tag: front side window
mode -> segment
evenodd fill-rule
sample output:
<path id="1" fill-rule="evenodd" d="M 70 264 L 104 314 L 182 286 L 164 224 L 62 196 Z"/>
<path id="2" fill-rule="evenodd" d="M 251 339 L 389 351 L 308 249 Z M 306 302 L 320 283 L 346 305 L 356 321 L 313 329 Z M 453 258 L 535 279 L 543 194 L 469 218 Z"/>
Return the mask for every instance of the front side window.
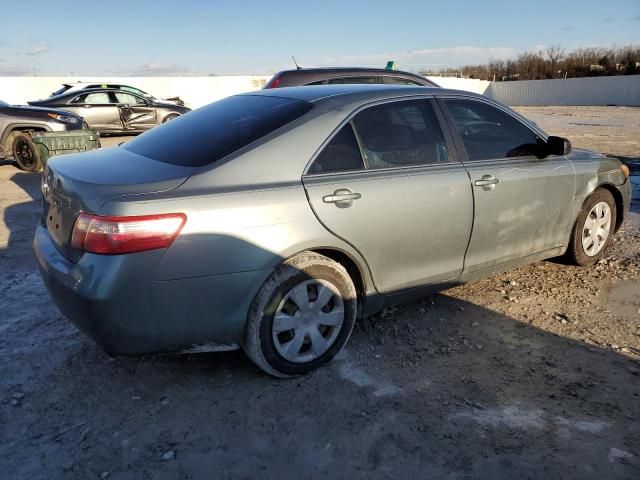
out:
<path id="1" fill-rule="evenodd" d="M 541 152 L 540 147 L 542 140 L 536 133 L 512 116 L 495 107 L 479 101 L 460 99 L 446 99 L 445 103 L 451 115 L 464 144 L 469 160 L 472 161 L 537 155 Z"/>
<path id="2" fill-rule="evenodd" d="M 129 86 L 124 85 L 120 87 L 116 87 L 123 91 L 133 93 L 143 97 L 151 97 L 151 95 L 137 88 Z"/>
<path id="3" fill-rule="evenodd" d="M 392 167 L 446 163 L 450 161 L 448 149 L 436 116 L 429 102 L 424 100 L 388 103 L 368 108 L 354 116 L 354 127 L 359 138 L 366 166 L 370 169 L 387 168 Z"/>
<path id="4" fill-rule="evenodd" d="M 144 105 L 146 102 L 141 98 L 131 94 L 123 92 L 115 92 L 115 96 L 118 104 L 122 104 L 135 105 Z"/>

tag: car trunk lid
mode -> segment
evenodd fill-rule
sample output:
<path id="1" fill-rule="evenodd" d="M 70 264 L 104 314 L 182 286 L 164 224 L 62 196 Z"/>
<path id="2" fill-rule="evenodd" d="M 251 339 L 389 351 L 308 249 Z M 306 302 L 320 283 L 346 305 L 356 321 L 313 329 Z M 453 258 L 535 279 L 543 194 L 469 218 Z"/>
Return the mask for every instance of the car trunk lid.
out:
<path id="1" fill-rule="evenodd" d="M 43 173 L 42 185 L 43 201 L 43 221 L 61 254 L 71 261 L 76 261 L 83 253 L 71 248 L 71 236 L 74 224 L 80 212 L 99 214 L 102 206 L 111 199 L 125 195 L 143 195 L 171 190 L 182 184 L 197 168 L 170 164 L 150 159 L 121 148 L 110 148 L 91 152 L 54 157 L 47 164 Z"/>

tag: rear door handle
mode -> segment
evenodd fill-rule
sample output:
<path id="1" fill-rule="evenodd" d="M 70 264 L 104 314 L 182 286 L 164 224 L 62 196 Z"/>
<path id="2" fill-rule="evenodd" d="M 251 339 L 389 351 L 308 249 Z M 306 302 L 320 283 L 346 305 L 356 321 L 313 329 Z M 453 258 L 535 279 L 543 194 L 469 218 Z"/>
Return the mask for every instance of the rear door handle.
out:
<path id="1" fill-rule="evenodd" d="M 332 195 L 328 195 L 323 197 L 323 203 L 333 203 L 340 208 L 344 208 L 350 206 L 353 202 L 353 200 L 361 199 L 361 194 L 353 192 L 349 189 L 336 189 Z"/>
<path id="2" fill-rule="evenodd" d="M 483 175 L 481 179 L 477 180 L 474 181 L 474 185 L 483 187 L 483 189 L 488 190 L 495 188 L 495 185 L 499 183 L 499 179 L 496 178 L 491 175 Z"/>

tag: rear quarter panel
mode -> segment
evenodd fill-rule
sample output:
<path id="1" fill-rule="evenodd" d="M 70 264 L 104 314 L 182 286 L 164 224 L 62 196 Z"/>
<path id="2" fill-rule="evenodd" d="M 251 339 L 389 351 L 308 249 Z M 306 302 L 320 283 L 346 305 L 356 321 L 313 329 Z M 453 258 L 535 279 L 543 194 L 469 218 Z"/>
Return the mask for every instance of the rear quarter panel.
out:
<path id="1" fill-rule="evenodd" d="M 140 197 L 125 197 L 108 202 L 102 210 L 101 214 L 122 215 L 140 215 L 161 212 L 184 212 L 187 216 L 187 221 L 180 234 L 159 262 L 154 275 L 155 280 L 171 280 L 263 270 L 272 270 L 284 260 L 302 251 L 313 248 L 333 248 L 349 255 L 362 267 L 366 265 L 359 255 L 346 243 L 330 234 L 318 221 L 310 208 L 302 183 L 274 188 L 252 189 L 230 193 L 199 193 L 177 198 L 164 198 L 160 195 L 147 195 Z M 371 284 L 368 275 L 364 281 Z"/>

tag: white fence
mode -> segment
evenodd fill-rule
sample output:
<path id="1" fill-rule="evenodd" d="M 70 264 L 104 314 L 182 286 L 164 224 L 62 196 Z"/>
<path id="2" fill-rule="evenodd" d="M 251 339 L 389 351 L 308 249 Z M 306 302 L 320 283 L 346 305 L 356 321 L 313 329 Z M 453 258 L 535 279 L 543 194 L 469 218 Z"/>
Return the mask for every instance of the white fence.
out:
<path id="1" fill-rule="evenodd" d="M 483 94 L 509 105 L 607 105 L 640 106 L 640 75 L 630 76 L 584 78 L 580 79 L 492 82 L 482 80 L 447 77 L 428 77 L 442 87 L 463 90 Z M 0 99 L 12 104 L 23 104 L 28 101 L 47 97 L 64 83 L 74 83 L 78 81 L 97 81 L 101 83 L 122 83 L 140 88 L 160 98 L 175 96 L 180 96 L 190 108 L 196 108 L 233 94 L 262 88 L 270 76 L 213 76 L 211 77 L 120 77 L 102 78 L 80 77 L 0 77 Z"/>
<path id="2" fill-rule="evenodd" d="M 492 82 L 484 80 L 450 77 L 443 77 L 431 76 L 426 78 L 431 80 L 441 87 L 444 88 L 468 91 L 479 94 L 485 95 Z"/>
<path id="3" fill-rule="evenodd" d="M 492 82 L 484 94 L 507 105 L 601 105 L 640 106 L 640 74 L 631 76 L 599 77 L 569 79 Z"/>

